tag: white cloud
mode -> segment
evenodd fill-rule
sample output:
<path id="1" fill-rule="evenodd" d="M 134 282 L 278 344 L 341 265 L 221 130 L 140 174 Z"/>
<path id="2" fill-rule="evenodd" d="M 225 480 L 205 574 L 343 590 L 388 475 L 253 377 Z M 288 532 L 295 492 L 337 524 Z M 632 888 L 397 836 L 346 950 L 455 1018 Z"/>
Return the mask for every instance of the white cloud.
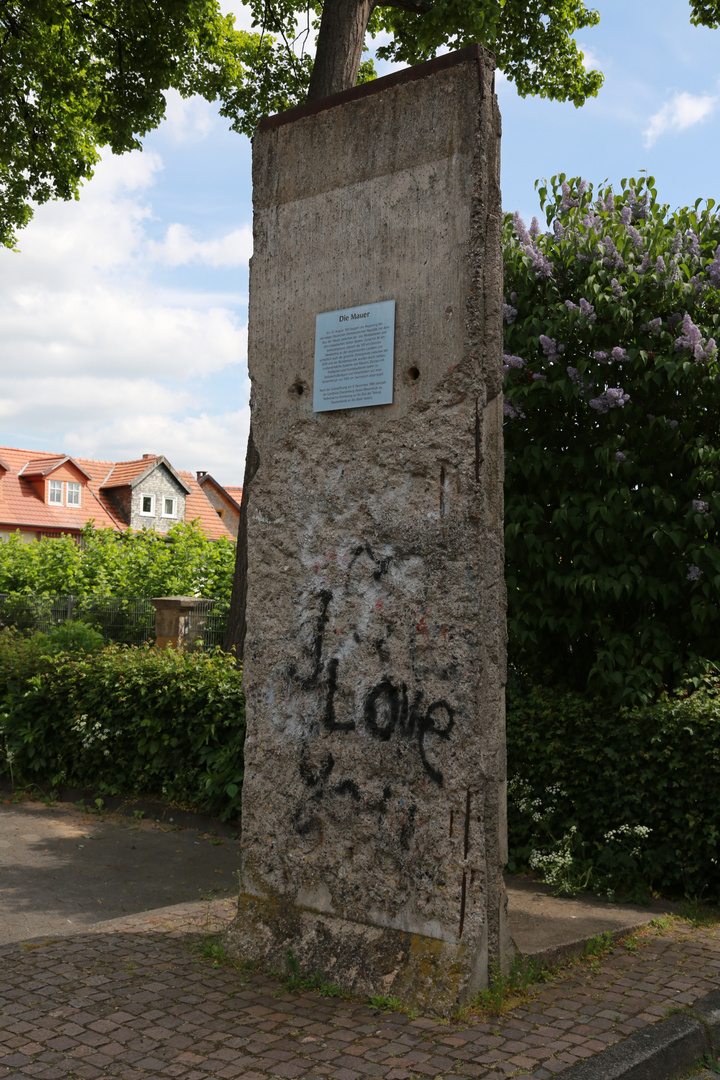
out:
<path id="1" fill-rule="evenodd" d="M 103 459 L 132 458 L 150 450 L 166 454 L 177 467 L 222 469 L 228 483 L 242 475 L 248 396 L 244 283 L 234 268 L 246 265 L 251 249 L 251 227 L 236 222 L 226 234 L 207 237 L 193 233 L 184 223 L 171 224 L 161 242 L 148 235 L 155 226 L 152 198 L 164 165 L 158 154 L 136 152 L 120 157 L 105 155 L 77 201 L 50 203 L 37 208 L 35 219 L 20 237 L 20 254 L 0 248 L 0 376 L 3 388 L 0 410 L 3 443 L 76 453 Z M 202 276 L 169 278 L 167 269 L 192 264 L 214 268 L 212 286 Z M 204 124 L 202 111 L 175 118 L 178 131 L 199 132 Z M 211 292 L 221 268 L 226 271 L 221 292 Z M 222 391 L 212 390 L 212 378 L 222 379 Z"/>
<path id="2" fill-rule="evenodd" d="M 249 405 L 236 411 L 213 415 L 204 412 L 194 416 L 178 417 L 150 410 L 134 415 L 128 414 L 86 431 L 73 431 L 68 434 L 65 445 L 67 452 L 80 456 L 113 460 L 127 460 L 145 453 L 163 453 L 177 469 L 195 471 L 201 469 L 209 472 L 221 483 L 241 486 L 243 479 L 245 450 L 249 425 Z"/>
<path id="3" fill-rule="evenodd" d="M 185 99 L 175 89 L 170 89 L 165 92 L 166 104 L 165 118 L 162 131 L 176 144 L 188 144 L 200 142 L 213 130 L 217 123 L 217 109 L 202 97 L 196 96 Z"/>
<path id="4" fill-rule="evenodd" d="M 599 70 L 601 66 L 601 63 L 597 54 L 593 48 L 582 43 L 578 42 L 578 47 L 583 56 L 583 65 L 586 70 Z"/>
<path id="5" fill-rule="evenodd" d="M 246 225 L 222 237 L 210 240 L 201 241 L 195 240 L 189 229 L 181 224 L 173 224 L 168 229 L 162 242 L 149 244 L 150 257 L 170 266 L 177 266 L 195 262 L 215 267 L 235 267 L 247 265 L 252 254 L 252 229 L 250 225 Z"/>
<path id="6" fill-rule="evenodd" d="M 650 119 L 648 126 L 643 133 L 645 146 L 650 148 L 659 137 L 669 131 L 682 131 L 709 118 L 716 108 L 718 97 L 710 94 L 694 95 L 688 92 L 676 92 L 670 101 L 666 102 Z"/>

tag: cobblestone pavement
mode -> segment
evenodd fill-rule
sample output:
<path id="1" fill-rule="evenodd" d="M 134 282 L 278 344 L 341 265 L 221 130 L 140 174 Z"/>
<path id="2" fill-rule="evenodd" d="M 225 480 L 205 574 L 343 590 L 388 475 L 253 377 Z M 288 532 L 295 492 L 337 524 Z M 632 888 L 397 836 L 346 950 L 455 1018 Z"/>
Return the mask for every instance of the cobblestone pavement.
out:
<path id="1" fill-rule="evenodd" d="M 674 924 L 664 931 L 650 930 L 597 961 L 574 964 L 534 990 L 532 998 L 502 1017 L 475 1016 L 449 1023 L 375 1010 L 365 1004 L 321 997 L 316 993 L 288 994 L 278 981 L 209 960 L 188 946 L 232 916 L 233 903 L 216 900 L 103 924 L 94 931 L 53 941 L 48 939 L 0 947 L 0 1077 L 82 1080 L 176 1077 L 182 1080 L 295 1078 L 341 1080 L 431 1078 L 495 1078 L 523 1075 L 543 1080 L 666 1015 L 668 1008 L 688 1005 L 720 984 L 720 929 L 691 930 L 686 924 Z"/>

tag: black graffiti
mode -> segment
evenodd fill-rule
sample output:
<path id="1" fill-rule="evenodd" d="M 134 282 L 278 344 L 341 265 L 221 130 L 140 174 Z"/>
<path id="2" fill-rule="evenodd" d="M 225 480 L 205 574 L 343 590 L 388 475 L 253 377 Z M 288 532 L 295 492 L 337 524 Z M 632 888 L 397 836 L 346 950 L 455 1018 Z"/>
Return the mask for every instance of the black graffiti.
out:
<path id="1" fill-rule="evenodd" d="M 415 739 L 423 768 L 428 777 L 441 787 L 443 783 L 443 773 L 428 761 L 425 745 L 426 736 L 433 735 L 443 740 L 449 739 L 455 723 L 455 709 L 444 699 L 438 699 L 423 709 L 423 691 L 417 688 L 410 699 L 406 683 L 396 686 L 387 675 L 367 693 L 363 703 L 362 715 L 364 726 L 371 736 L 382 742 L 388 742 L 396 730 L 406 739 Z M 321 609 L 316 620 L 310 649 L 311 669 L 309 674 L 301 675 L 296 664 L 289 665 L 288 676 L 304 690 L 324 689 L 322 723 L 327 732 L 352 732 L 357 726 L 354 719 L 339 721 L 336 716 L 336 698 L 339 690 L 338 675 L 340 660 L 334 657 L 323 663 L 324 636 L 329 620 L 329 611 L 333 593 L 325 589 L 318 594 Z M 319 781 L 312 772 L 302 772 L 306 766 L 301 763 L 301 775 L 309 787 L 316 786 Z M 366 551 L 376 560 L 368 544 L 356 549 L 355 558 Z M 384 560 L 377 574 L 382 575 L 387 568 Z M 328 776 L 334 765 L 332 756 L 328 755 L 330 762 Z M 377 651 L 383 659 L 379 642 L 375 642 Z M 343 781 L 343 793 L 348 789 Z"/>
<path id="2" fill-rule="evenodd" d="M 363 716 L 366 727 L 372 735 L 382 741 L 388 741 L 397 727 L 404 737 L 416 737 L 420 756 L 425 772 L 433 781 L 442 786 L 443 774 L 428 761 L 425 750 L 425 738 L 429 733 L 448 741 L 455 722 L 455 710 L 443 699 L 434 702 L 422 711 L 422 692 L 417 690 L 410 704 L 407 687 L 404 682 L 399 689 L 386 677 L 370 691 L 365 699 Z M 379 708 L 384 702 L 384 709 Z"/>

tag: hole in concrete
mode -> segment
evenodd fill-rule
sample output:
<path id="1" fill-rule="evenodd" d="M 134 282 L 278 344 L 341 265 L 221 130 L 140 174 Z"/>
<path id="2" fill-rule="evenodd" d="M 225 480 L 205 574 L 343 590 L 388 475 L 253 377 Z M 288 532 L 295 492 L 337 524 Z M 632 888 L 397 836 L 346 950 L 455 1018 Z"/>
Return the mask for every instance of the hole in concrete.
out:
<path id="1" fill-rule="evenodd" d="M 299 397 L 303 395 L 305 391 L 305 387 L 302 383 L 298 381 L 291 388 L 291 393 L 292 393 Z"/>
<path id="2" fill-rule="evenodd" d="M 411 381 L 418 381 L 420 374 L 419 369 L 414 366 L 409 368 L 407 374 Z"/>

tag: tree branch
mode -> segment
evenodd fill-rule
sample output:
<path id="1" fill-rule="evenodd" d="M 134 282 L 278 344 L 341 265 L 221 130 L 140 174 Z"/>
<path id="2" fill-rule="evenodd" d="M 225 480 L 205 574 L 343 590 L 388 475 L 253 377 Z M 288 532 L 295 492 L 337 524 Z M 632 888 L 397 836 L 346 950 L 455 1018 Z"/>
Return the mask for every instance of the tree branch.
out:
<path id="1" fill-rule="evenodd" d="M 388 7 L 395 8 L 418 14 L 425 14 L 429 12 L 433 9 L 434 5 L 430 0 L 377 0 L 375 7 Z"/>

